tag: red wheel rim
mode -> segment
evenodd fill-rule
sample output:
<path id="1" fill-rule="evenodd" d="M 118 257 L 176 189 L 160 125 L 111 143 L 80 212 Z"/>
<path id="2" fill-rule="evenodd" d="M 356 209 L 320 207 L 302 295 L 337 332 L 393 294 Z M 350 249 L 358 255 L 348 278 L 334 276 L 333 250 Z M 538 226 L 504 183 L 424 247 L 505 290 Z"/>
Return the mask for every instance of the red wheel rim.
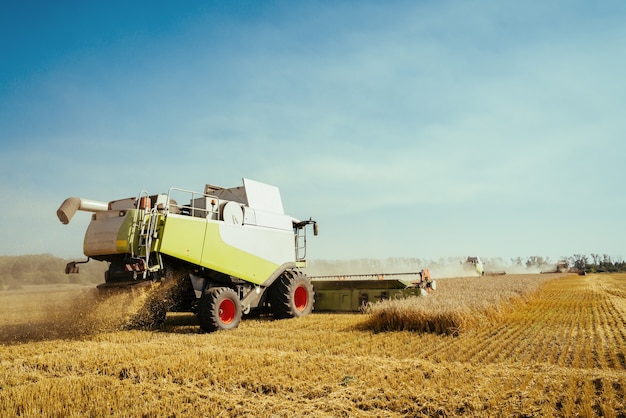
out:
<path id="1" fill-rule="evenodd" d="M 302 286 L 295 288 L 294 297 L 294 302 L 295 306 L 298 311 L 304 311 L 308 304 L 308 293 L 307 289 L 303 286 Z"/>
<path id="2" fill-rule="evenodd" d="M 235 305 L 233 301 L 229 299 L 225 299 L 220 303 L 219 308 L 219 318 L 222 323 L 228 324 L 232 322 L 235 316 Z"/>

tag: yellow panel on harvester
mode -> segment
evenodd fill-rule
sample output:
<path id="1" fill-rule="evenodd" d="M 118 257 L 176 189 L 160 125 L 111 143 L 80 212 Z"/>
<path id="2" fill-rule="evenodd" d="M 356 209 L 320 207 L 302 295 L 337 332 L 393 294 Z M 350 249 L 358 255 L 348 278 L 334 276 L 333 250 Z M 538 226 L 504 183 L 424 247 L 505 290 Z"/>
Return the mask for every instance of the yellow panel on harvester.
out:
<path id="1" fill-rule="evenodd" d="M 203 218 L 172 214 L 170 213 L 165 219 L 165 223 L 160 248 L 160 252 L 183 260 L 195 264 L 199 264 L 202 256 L 202 252 L 204 244 L 207 221 Z"/>

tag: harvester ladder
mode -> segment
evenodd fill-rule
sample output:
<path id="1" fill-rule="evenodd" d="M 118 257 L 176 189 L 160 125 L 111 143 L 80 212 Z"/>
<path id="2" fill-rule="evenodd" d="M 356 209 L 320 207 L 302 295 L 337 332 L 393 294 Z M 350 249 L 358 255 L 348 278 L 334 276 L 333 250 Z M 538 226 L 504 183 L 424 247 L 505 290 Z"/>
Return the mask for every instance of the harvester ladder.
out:
<path id="1" fill-rule="evenodd" d="M 295 256 L 297 261 L 306 260 L 306 228 L 297 228 L 295 236 L 295 252 L 296 252 Z"/>
<path id="2" fill-rule="evenodd" d="M 148 211 L 145 211 L 140 224 L 140 231 L 138 239 L 138 252 L 137 257 L 143 260 L 145 268 L 142 273 L 145 280 L 147 272 L 151 270 L 153 266 L 150 266 L 150 259 L 152 244 L 157 225 L 158 217 L 156 208 L 152 208 Z"/>

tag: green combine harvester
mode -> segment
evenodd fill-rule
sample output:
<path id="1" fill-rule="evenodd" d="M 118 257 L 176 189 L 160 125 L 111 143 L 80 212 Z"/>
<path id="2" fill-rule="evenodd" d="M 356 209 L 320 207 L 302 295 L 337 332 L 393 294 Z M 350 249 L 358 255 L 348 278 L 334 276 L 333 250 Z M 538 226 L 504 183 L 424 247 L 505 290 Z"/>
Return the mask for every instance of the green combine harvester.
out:
<path id="1" fill-rule="evenodd" d="M 166 304 L 155 302 L 154 323 L 163 323 L 167 310 L 191 311 L 197 313 L 201 328 L 206 332 L 237 327 L 243 315 L 256 310 L 266 310 L 281 318 L 305 316 L 312 311 L 314 302 L 313 286 L 301 268 L 306 266 L 306 225 L 312 225 L 317 236 L 317 223 L 311 219 L 300 221 L 284 213 L 281 197 L 277 187 L 243 178 L 243 186 L 229 188 L 207 185 L 202 193 L 172 187 L 167 193 L 151 195 L 142 190 L 138 196 L 105 203 L 73 197 L 65 200 L 56 213 L 61 223 L 68 224 L 77 211 L 94 212 L 85 235 L 83 250 L 87 261 L 67 263 L 66 273 L 77 272 L 79 265 L 93 259 L 110 263 L 101 289 L 126 288 L 157 283 L 176 282 L 167 296 L 173 302 Z"/>
<path id="2" fill-rule="evenodd" d="M 306 265 L 307 226 L 312 225 L 314 234 L 318 234 L 317 222 L 311 219 L 301 221 L 284 213 L 280 192 L 277 187 L 243 178 L 243 186 L 227 188 L 207 184 L 201 193 L 173 187 L 166 193 L 152 195 L 144 191 L 133 197 L 104 202 L 73 197 L 65 200 L 56 212 L 62 224 L 68 224 L 77 211 L 93 212 L 84 239 L 83 251 L 88 260 L 68 262 L 65 273 L 77 273 L 79 265 L 91 259 L 108 262 L 109 266 L 100 289 L 132 289 L 145 286 L 156 290 L 148 301 L 148 312 L 140 325 L 153 326 L 163 324 L 168 311 L 196 312 L 201 329 L 207 332 L 237 328 L 243 315 L 255 312 L 268 312 L 279 318 L 301 317 L 312 312 L 315 303 L 318 310 L 357 311 L 369 302 L 406 295 L 418 295 L 435 288 L 426 269 L 418 273 L 394 275 L 362 275 L 317 277 L 312 281 L 302 270 Z"/>

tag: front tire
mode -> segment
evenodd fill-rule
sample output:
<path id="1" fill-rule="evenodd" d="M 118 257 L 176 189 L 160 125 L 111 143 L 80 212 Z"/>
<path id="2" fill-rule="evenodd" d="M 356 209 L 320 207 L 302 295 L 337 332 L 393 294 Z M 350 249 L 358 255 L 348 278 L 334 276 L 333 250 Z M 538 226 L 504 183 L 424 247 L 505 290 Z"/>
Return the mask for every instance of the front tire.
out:
<path id="1" fill-rule="evenodd" d="M 242 313 L 241 303 L 237 294 L 233 289 L 225 287 L 221 287 L 211 289 L 201 297 L 198 303 L 198 319 L 202 330 L 206 332 L 211 332 L 221 330 L 228 330 L 236 328 L 241 321 Z"/>
<path id="2" fill-rule="evenodd" d="M 314 292 L 313 287 L 309 279 L 299 271 L 286 270 L 272 286 L 270 290 L 269 299 L 272 313 L 279 318 L 289 318 L 305 316 L 312 312 L 314 303 Z"/>

